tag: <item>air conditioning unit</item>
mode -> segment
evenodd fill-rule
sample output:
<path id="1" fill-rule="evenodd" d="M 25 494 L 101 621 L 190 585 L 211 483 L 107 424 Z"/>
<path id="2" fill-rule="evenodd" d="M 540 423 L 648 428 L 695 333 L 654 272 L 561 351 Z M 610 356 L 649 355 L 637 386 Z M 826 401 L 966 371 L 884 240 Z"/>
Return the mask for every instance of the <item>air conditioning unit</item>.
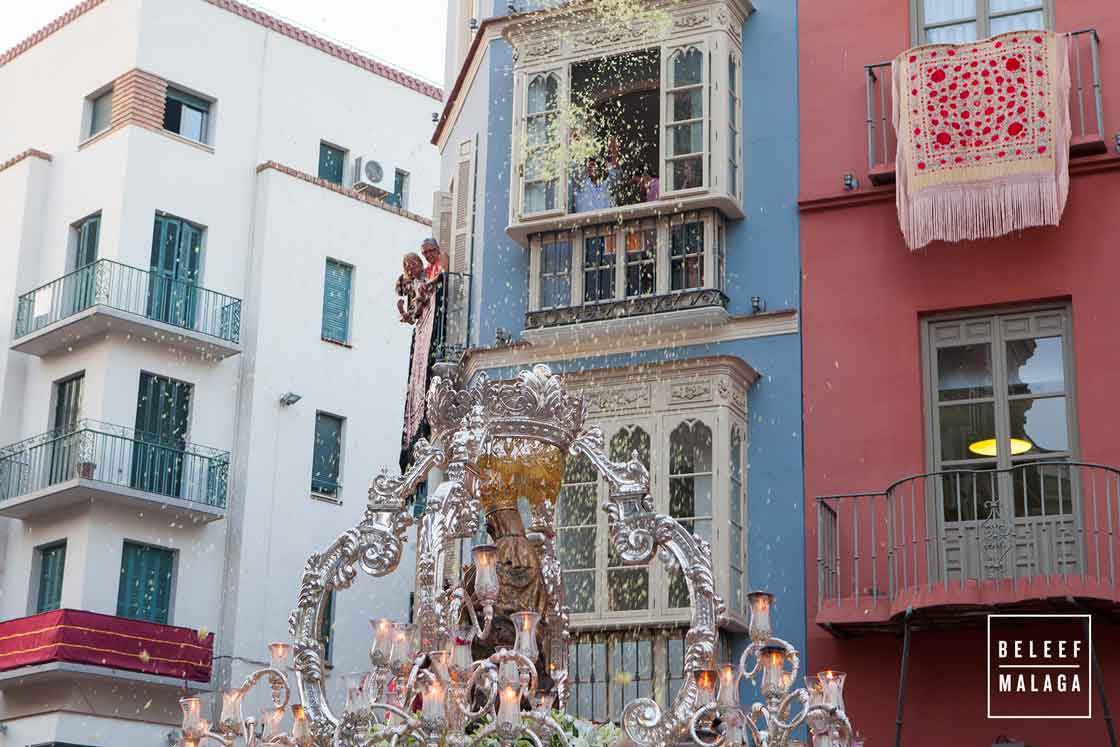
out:
<path id="1" fill-rule="evenodd" d="M 370 192 L 378 196 L 383 196 L 389 193 L 392 185 L 387 178 L 389 170 L 374 158 L 358 156 L 355 160 L 353 173 L 354 177 L 353 189 L 360 192 Z"/>

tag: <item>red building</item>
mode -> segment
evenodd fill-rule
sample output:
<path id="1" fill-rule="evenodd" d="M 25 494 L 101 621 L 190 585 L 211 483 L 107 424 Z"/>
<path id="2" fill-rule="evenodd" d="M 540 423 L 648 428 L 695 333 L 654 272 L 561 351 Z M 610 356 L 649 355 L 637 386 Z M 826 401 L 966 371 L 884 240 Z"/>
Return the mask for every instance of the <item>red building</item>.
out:
<path id="1" fill-rule="evenodd" d="M 1007 742 L 1043 747 L 1110 744 L 1101 692 L 1114 712 L 1120 710 L 1120 586 L 1120 299 L 1120 232 L 1114 222 L 1120 212 L 1120 4 L 1112 0 L 853 0 L 842 4 L 800 0 L 799 19 L 802 255 L 808 651 L 810 667 L 829 665 L 848 672 L 847 710 L 871 747 L 896 744 L 896 717 L 901 719 L 901 744 L 981 746 Z M 1074 34 L 1070 39 L 1072 141 L 1069 198 L 1060 224 L 990 240 L 932 244 L 912 253 L 904 244 L 896 211 L 889 60 L 911 46 L 931 41 L 959 41 L 1036 26 Z M 1090 613 L 1101 678 L 1092 682 L 1092 719 L 1073 720 L 988 718 L 988 613 Z"/>

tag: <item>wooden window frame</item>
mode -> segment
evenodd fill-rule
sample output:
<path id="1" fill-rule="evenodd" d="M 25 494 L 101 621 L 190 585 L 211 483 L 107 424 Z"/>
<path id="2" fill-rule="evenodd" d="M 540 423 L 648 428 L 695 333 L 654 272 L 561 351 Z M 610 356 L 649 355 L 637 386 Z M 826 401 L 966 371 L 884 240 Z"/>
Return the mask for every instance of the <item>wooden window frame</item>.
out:
<path id="1" fill-rule="evenodd" d="M 717 208 L 706 208 L 657 218 L 638 218 L 535 234 L 529 238 L 529 311 L 538 311 L 553 307 L 544 307 L 541 290 L 543 244 L 566 237 L 571 246 L 570 307 L 691 291 L 705 288 L 724 289 L 726 265 L 724 242 L 726 237 L 725 220 Z M 671 289 L 671 267 L 670 241 L 672 225 L 699 221 L 702 225 L 703 248 L 702 255 L 703 270 L 701 286 L 678 289 Z M 615 269 L 614 294 L 608 298 L 584 301 L 584 262 L 586 237 L 610 235 L 615 243 Z M 654 260 L 654 289 L 652 294 L 627 295 L 626 235 L 634 227 L 639 231 L 652 229 L 656 232 L 657 244 Z"/>
<path id="2" fill-rule="evenodd" d="M 324 267 L 324 281 L 323 302 L 321 310 L 320 329 L 320 334 L 323 341 L 348 347 L 352 347 L 353 341 L 354 288 L 356 271 L 355 265 L 330 257 L 326 257 Z M 322 322 L 326 319 L 327 311 L 326 307 L 327 295 L 326 284 L 332 264 L 347 269 L 349 273 L 349 280 L 348 293 L 346 301 L 346 326 L 344 339 L 337 339 L 328 335 Z"/>
<path id="3" fill-rule="evenodd" d="M 711 172 L 711 141 L 712 103 L 711 99 L 712 81 L 711 47 L 705 36 L 687 40 L 674 40 L 673 44 L 662 45 L 661 100 L 660 186 L 662 198 L 676 198 L 710 191 L 713 180 Z M 676 86 L 672 78 L 671 68 L 675 56 L 688 53 L 695 48 L 702 56 L 701 83 Z M 702 125 L 701 150 L 682 155 L 671 155 L 669 151 L 670 135 L 673 128 L 698 123 Z M 700 184 L 694 187 L 668 189 L 671 162 L 695 159 L 698 155 L 701 159 Z M 703 110 L 701 116 L 677 121 L 670 121 L 671 99 L 673 94 L 690 90 L 700 90 Z"/>
<path id="4" fill-rule="evenodd" d="M 346 438 L 347 418 L 329 411 L 316 410 L 313 431 L 313 441 L 310 489 L 310 494 L 314 498 L 332 503 L 340 504 L 343 487 L 344 458 Z M 318 440 L 318 426 L 320 417 L 329 418 L 337 421 L 339 434 L 337 448 L 337 473 L 333 492 L 316 488 L 315 463 Z"/>
<path id="5" fill-rule="evenodd" d="M 520 110 L 518 133 L 519 137 L 515 141 L 515 147 L 519 147 L 520 151 L 513 151 L 517 154 L 518 213 L 534 219 L 567 213 L 568 174 L 565 167 L 551 179 L 541 179 L 529 180 L 526 176 L 526 165 L 531 154 L 528 143 L 530 119 L 554 117 L 557 122 L 556 137 L 563 143 L 567 143 L 567 132 L 561 117 L 560 104 L 568 97 L 569 66 L 564 66 L 523 74 L 519 87 L 520 95 L 518 102 Z M 528 109 L 530 87 L 538 80 L 544 80 L 546 87 L 549 77 L 555 78 L 557 83 L 556 98 L 557 108 L 530 113 Z M 527 188 L 534 184 L 546 184 L 554 182 L 554 207 L 531 212 L 527 208 Z M 566 163 L 566 144 L 561 162 Z M 539 146 L 542 150 L 552 145 Z"/>
<path id="6" fill-rule="evenodd" d="M 164 126 L 164 130 L 184 139 L 210 146 L 212 139 L 212 121 L 215 102 L 211 99 L 199 95 L 174 85 L 167 85 L 164 104 L 165 110 L 168 101 L 175 101 L 182 107 L 190 109 L 201 114 L 200 133 L 200 138 L 195 138 L 185 134 L 180 130 L 176 131 Z"/>
<path id="7" fill-rule="evenodd" d="M 143 618 L 127 618 L 131 619 L 138 619 L 159 624 L 174 625 L 175 615 L 176 594 L 180 556 L 177 549 L 155 544 L 151 542 L 132 539 L 125 537 L 120 545 L 121 551 L 118 564 L 119 568 L 119 580 L 123 581 L 124 559 L 125 547 L 129 545 L 138 546 L 170 554 L 171 560 L 171 569 L 169 581 L 167 619 L 163 622 L 147 620 Z M 120 594 L 122 593 L 118 582 L 117 601 L 117 617 L 121 605 Z"/>
<path id="8" fill-rule="evenodd" d="M 45 543 L 34 548 L 32 575 L 33 583 L 30 592 L 29 614 L 33 615 L 61 609 L 65 580 L 65 571 L 67 547 L 67 538 L 57 540 Z M 58 603 L 49 609 L 41 607 L 41 597 L 44 579 L 43 575 L 45 554 L 61 548 L 62 552 L 61 578 L 59 582 L 59 590 Z"/>
<path id="9" fill-rule="evenodd" d="M 993 17 L 1007 17 L 1029 12 L 1043 11 L 1045 27 L 1051 31 L 1054 26 L 1054 0 L 1038 0 L 1032 7 L 991 14 L 990 9 L 990 0 L 976 0 L 976 17 L 964 17 L 927 26 L 924 19 L 926 0 L 910 0 L 911 6 L 910 16 L 912 20 L 911 36 L 914 45 L 926 44 L 926 32 L 931 28 L 941 28 L 974 21 L 976 25 L 976 39 L 981 40 L 990 36 L 990 22 Z"/>

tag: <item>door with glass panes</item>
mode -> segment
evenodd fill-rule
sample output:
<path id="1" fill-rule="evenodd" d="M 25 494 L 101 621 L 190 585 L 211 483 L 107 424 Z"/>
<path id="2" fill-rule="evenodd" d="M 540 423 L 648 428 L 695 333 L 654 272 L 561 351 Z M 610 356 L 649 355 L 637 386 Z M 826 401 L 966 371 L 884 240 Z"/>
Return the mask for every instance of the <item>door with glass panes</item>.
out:
<path id="1" fill-rule="evenodd" d="M 76 245 L 70 272 L 64 280 L 64 297 L 69 307 L 66 311 L 66 316 L 87 309 L 96 302 L 96 275 L 100 228 L 100 213 L 86 218 L 74 227 L 76 235 Z"/>
<path id="2" fill-rule="evenodd" d="M 54 388 L 54 406 L 52 416 L 52 428 L 49 444 L 49 471 L 47 484 L 51 485 L 77 477 L 78 443 L 75 433 L 80 418 L 84 375 L 80 374 L 57 382 Z"/>
<path id="3" fill-rule="evenodd" d="M 150 264 L 147 316 L 152 319 L 179 327 L 193 328 L 198 297 L 198 283 L 202 246 L 202 228 L 181 219 L 166 215 L 156 215 Z"/>
<path id="4" fill-rule="evenodd" d="M 928 376 L 934 473 L 919 489 L 927 496 L 928 520 L 938 528 L 933 558 L 943 581 L 1024 577 L 1076 571 L 1083 564 L 1077 539 L 1080 522 L 1077 485 L 1066 464 L 1074 452 L 1070 325 L 1068 308 L 1058 308 L 928 322 Z"/>
<path id="5" fill-rule="evenodd" d="M 140 376 L 132 457 L 131 488 L 172 497 L 181 497 L 184 477 L 184 461 L 193 385 L 143 371 Z"/>

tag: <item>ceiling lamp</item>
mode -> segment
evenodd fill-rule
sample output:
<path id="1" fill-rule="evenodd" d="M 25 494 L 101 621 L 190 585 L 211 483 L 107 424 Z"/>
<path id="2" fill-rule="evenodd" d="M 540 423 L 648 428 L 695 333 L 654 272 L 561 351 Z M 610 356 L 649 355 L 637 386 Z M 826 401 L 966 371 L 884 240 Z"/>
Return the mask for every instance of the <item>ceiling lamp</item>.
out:
<path id="1" fill-rule="evenodd" d="M 998 452 L 997 440 L 994 438 L 990 438 L 976 441 L 970 444 L 968 448 L 971 453 L 981 456 L 992 457 L 997 456 Z M 1013 456 L 1023 454 L 1031 450 L 1034 445 L 1029 440 L 1020 438 L 1011 438 L 1010 443 L 1011 453 Z"/>

